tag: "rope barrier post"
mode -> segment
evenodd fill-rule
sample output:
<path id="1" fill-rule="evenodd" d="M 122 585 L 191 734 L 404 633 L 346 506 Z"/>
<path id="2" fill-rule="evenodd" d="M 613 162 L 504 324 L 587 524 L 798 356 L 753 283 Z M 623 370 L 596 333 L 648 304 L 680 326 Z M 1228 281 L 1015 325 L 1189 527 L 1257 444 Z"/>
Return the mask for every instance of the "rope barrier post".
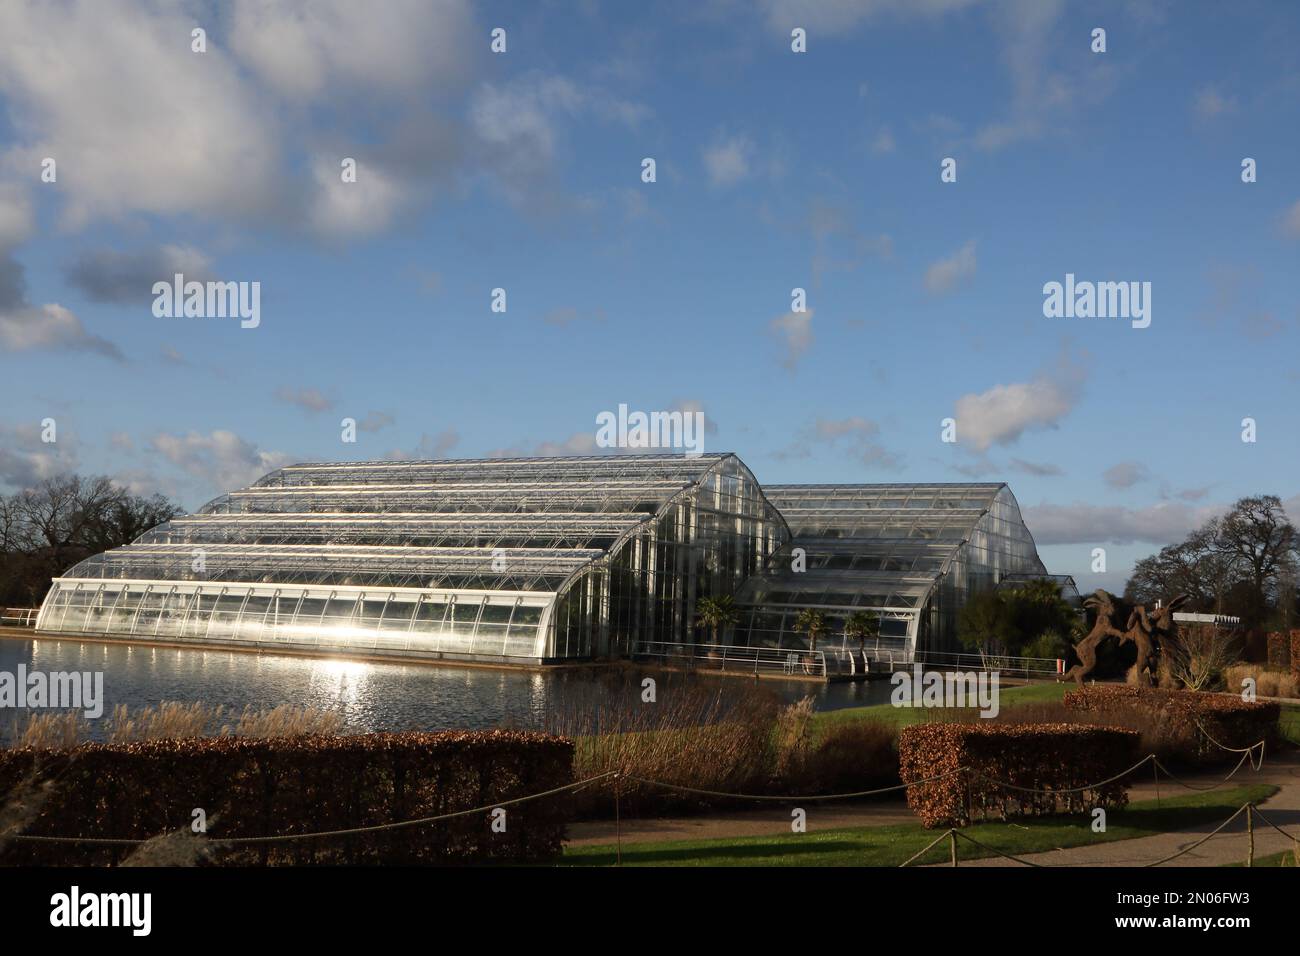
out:
<path id="1" fill-rule="evenodd" d="M 951 865 L 953 867 L 958 867 L 957 837 L 955 829 L 949 829 Z"/>
<path id="2" fill-rule="evenodd" d="M 1246 804 L 1246 821 L 1248 840 L 1248 854 L 1246 864 L 1247 867 L 1253 867 L 1254 853 L 1255 846 L 1253 824 L 1253 804 Z"/>
<path id="3" fill-rule="evenodd" d="M 1154 759 L 1152 763 L 1153 769 L 1153 774 L 1156 792 L 1157 807 L 1159 808 L 1160 804 L 1159 775 L 1159 762 Z"/>

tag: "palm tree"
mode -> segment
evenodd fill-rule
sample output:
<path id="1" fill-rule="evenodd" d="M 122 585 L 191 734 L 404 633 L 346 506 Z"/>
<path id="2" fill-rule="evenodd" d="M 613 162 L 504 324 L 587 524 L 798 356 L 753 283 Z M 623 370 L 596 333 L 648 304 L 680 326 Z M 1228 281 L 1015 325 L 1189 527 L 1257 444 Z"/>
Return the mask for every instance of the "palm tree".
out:
<path id="1" fill-rule="evenodd" d="M 844 637 L 848 639 L 855 639 L 859 642 L 859 654 L 865 654 L 865 640 L 870 637 L 878 637 L 880 632 L 880 620 L 878 615 L 873 612 L 863 611 L 853 611 L 845 620 L 843 630 Z"/>
<path id="2" fill-rule="evenodd" d="M 824 614 L 818 610 L 807 608 L 799 612 L 794 627 L 794 631 L 806 634 L 809 639 L 809 651 L 815 651 L 817 639 L 826 629 L 826 623 Z"/>
<path id="3" fill-rule="evenodd" d="M 718 644 L 718 633 L 720 628 L 726 626 L 733 626 L 739 622 L 740 614 L 734 603 L 732 596 L 728 595 L 719 598 L 711 597 L 702 597 L 696 604 L 696 618 L 699 623 L 710 628 L 714 645 Z"/>

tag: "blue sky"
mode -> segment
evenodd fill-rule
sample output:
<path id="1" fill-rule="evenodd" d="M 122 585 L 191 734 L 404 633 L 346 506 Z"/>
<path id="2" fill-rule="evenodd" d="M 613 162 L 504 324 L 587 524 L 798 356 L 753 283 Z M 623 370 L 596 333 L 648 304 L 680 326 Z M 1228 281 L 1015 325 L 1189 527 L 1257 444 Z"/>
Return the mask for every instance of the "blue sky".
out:
<path id="1" fill-rule="evenodd" d="M 0 23 L 0 487 L 11 489 L 61 470 L 111 474 L 140 491 L 162 490 L 190 508 L 288 461 L 594 452 L 595 415 L 615 408 L 704 410 L 709 450 L 735 450 L 764 481 L 1008 480 L 1052 570 L 1117 589 L 1131 564 L 1245 494 L 1276 493 L 1300 512 L 1295 424 L 1300 235 L 1300 9 L 1289 3 L 1095 3 L 860 0 L 661 3 L 323 3 L 4 3 Z M 251 330 L 228 318 L 155 318 L 150 287 L 176 270 L 195 278 L 261 282 L 261 325 Z M 1152 320 L 1044 318 L 1042 285 L 1070 273 L 1082 280 L 1151 282 Z M 341 418 L 367 423 L 354 445 L 340 442 Z M 791 288 L 806 288 L 809 312 L 791 316 Z M 1108 574 L 1090 572 L 1092 548 L 1108 549 Z M 340 182 L 341 158 L 357 159 L 357 183 Z M 943 418 L 957 418 L 958 443 L 940 441 Z M 494 287 L 507 289 L 507 313 L 489 311 Z M 506 53 L 488 50 L 492 28 L 506 29 Z M 792 28 L 807 30 L 807 53 L 790 51 Z M 939 181 L 944 157 L 957 159 L 957 182 Z M 1241 182 L 1242 158 L 1257 160 L 1258 182 Z M 1258 441 L 1240 441 L 1244 417 L 1257 419 Z M 56 420 L 58 442 L 40 442 L 43 419 Z M 1106 53 L 1090 51 L 1093 28 L 1106 29 Z M 641 182 L 643 158 L 655 158 L 657 182 Z M 41 182 L 43 158 L 56 159 L 57 181 Z M 193 28 L 206 29 L 207 52 L 191 50 Z"/>

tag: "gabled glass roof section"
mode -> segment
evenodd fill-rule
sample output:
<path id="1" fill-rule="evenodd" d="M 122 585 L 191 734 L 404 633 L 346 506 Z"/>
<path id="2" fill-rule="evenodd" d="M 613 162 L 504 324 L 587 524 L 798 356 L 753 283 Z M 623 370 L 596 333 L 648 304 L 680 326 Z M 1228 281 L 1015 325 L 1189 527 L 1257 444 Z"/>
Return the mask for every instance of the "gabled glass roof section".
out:
<path id="1" fill-rule="evenodd" d="M 91 557 L 70 570 L 65 577 L 231 583 L 554 592 L 731 455 L 716 454 L 691 457 L 679 455 L 617 455 L 553 458 L 299 464 L 277 470 L 244 489 L 218 497 L 193 515 L 178 517 L 146 533 L 133 544 Z"/>
<path id="2" fill-rule="evenodd" d="M 959 550 L 1006 486 L 1000 483 L 888 484 L 764 486 L 765 494 L 786 519 L 795 538 L 769 559 L 765 573 L 745 587 L 739 599 L 745 603 L 790 604 L 812 607 L 866 607 L 899 610 L 919 607 Z M 806 570 L 793 570 L 795 548 L 802 549 Z"/>
<path id="3" fill-rule="evenodd" d="M 828 538 L 886 538 L 960 541 L 969 536 L 979 518 L 991 508 L 1000 490 L 1006 486 L 1001 483 L 948 483 L 941 484 L 780 485 L 763 486 L 767 497 L 781 512 L 795 535 Z"/>

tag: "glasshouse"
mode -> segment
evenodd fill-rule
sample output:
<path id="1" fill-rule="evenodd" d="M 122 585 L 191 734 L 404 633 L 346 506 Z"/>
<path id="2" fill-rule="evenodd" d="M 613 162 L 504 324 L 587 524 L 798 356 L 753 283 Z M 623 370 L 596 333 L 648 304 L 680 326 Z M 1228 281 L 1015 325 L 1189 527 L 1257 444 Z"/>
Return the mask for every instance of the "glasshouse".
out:
<path id="1" fill-rule="evenodd" d="M 955 647 L 955 618 L 967 595 L 1015 576 L 1046 576 L 1011 490 L 1004 484 L 762 485 L 735 454 L 689 456 L 667 454 L 293 465 L 149 531 L 132 544 L 90 557 L 55 580 L 36 622 L 38 632 L 183 644 L 226 645 L 299 652 L 528 665 L 694 653 L 700 647 L 781 651 L 808 648 L 808 638 L 793 627 L 800 610 L 822 610 L 838 643 L 842 618 L 858 610 L 873 611 L 881 623 L 873 651 L 889 650 L 890 658 Z M 735 601 L 722 621 L 703 626 L 698 610 L 706 597 Z"/>
<path id="2" fill-rule="evenodd" d="M 844 619 L 856 611 L 870 611 L 880 622 L 870 650 L 873 657 L 908 660 L 957 650 L 957 615 L 969 595 L 999 585 L 1003 579 L 1049 578 L 1008 485 L 998 483 L 893 484 L 767 485 L 764 490 L 792 530 L 792 539 L 768 560 L 764 570 L 744 584 L 736 599 L 742 613 L 737 630 L 744 643 L 784 647 L 807 646 L 807 638 L 794 630 L 799 613 L 809 607 L 823 612 L 826 633 L 844 651 Z M 1072 580 L 1062 575 L 1063 592 L 1078 599 Z"/>
<path id="3" fill-rule="evenodd" d="M 37 631 L 145 639 L 487 662 L 530 663 L 630 656 L 636 642 L 680 640 L 692 630 L 693 608 L 705 596 L 732 594 L 788 536 L 787 527 L 744 464 L 732 454 L 307 464 L 287 467 L 148 532 L 131 545 L 90 557 L 56 580 L 38 618 Z"/>

